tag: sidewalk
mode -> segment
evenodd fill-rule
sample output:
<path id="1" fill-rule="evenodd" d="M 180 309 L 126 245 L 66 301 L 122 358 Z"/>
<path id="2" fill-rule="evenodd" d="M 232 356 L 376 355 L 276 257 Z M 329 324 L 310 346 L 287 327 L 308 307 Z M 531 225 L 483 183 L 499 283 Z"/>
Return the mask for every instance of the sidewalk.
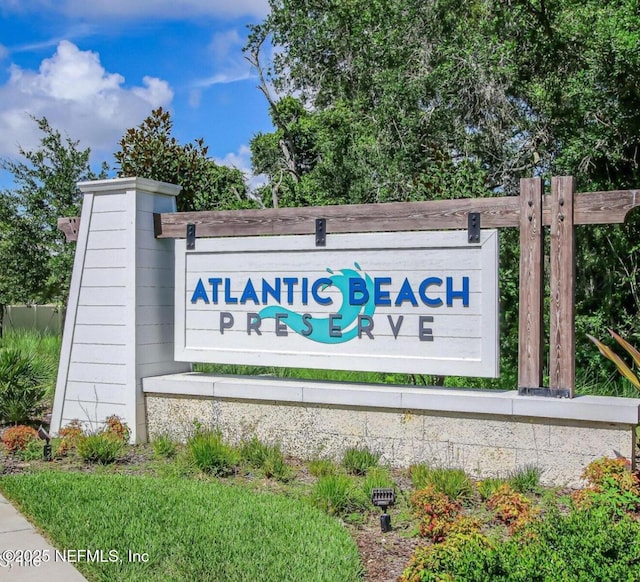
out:
<path id="1" fill-rule="evenodd" d="M 82 582 L 86 580 L 70 563 L 55 559 L 55 550 L 35 529 L 4 497 L 0 494 L 0 580 L 4 582 L 26 582 L 47 580 L 53 582 Z M 20 562 L 30 560 L 31 564 Z"/>

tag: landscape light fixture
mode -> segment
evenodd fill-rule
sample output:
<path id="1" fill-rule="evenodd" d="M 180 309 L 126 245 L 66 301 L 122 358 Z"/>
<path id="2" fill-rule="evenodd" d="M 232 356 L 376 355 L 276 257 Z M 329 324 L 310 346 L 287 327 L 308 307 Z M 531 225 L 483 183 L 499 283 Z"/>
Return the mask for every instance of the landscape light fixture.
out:
<path id="1" fill-rule="evenodd" d="M 39 438 L 46 441 L 43 450 L 43 459 L 46 461 L 52 461 L 52 447 L 50 443 L 50 436 L 46 430 L 40 424 L 40 426 L 37 432 Z"/>
<path id="2" fill-rule="evenodd" d="M 380 517 L 381 530 L 383 533 L 391 531 L 391 519 L 387 512 L 388 507 L 395 504 L 395 492 L 394 488 L 372 488 L 371 498 L 372 504 L 382 508 L 383 513 Z"/>

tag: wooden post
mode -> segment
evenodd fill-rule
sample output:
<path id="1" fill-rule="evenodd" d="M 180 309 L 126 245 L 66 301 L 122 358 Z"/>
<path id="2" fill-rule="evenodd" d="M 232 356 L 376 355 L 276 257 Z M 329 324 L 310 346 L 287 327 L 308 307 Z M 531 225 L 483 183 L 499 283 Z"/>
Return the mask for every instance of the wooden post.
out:
<path id="1" fill-rule="evenodd" d="M 543 265 L 543 227 L 542 214 L 543 186 L 540 177 L 520 180 L 520 274 L 519 297 L 519 339 L 518 384 L 519 393 L 525 394 L 542 387 L 543 335 L 543 284 L 544 280 Z"/>
<path id="2" fill-rule="evenodd" d="M 574 394 L 575 378 L 575 331 L 574 318 L 575 274 L 574 241 L 574 204 L 575 182 L 573 177 L 553 177 L 551 185 L 551 228 L 550 285 L 551 295 L 550 318 L 550 389 L 553 394 L 572 398 Z"/>

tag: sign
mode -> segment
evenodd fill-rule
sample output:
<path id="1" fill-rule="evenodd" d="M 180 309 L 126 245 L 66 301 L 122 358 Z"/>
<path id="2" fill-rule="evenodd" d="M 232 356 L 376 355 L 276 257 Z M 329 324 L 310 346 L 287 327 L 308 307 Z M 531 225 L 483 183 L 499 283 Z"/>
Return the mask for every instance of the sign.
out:
<path id="1" fill-rule="evenodd" d="M 498 377 L 498 238 L 496 230 L 482 231 L 479 244 L 469 244 L 465 231 L 344 234 L 329 234 L 325 247 L 316 247 L 314 236 L 293 236 L 197 239 L 195 250 L 187 250 L 184 238 L 176 241 L 176 282 L 175 355 L 177 361 L 208 362 L 265 366 Z"/>

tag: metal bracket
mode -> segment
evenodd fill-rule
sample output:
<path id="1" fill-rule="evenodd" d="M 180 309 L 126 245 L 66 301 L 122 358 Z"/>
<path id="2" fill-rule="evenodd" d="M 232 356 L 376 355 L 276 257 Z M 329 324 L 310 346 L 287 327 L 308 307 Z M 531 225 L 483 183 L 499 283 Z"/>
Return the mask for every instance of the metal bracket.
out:
<path id="1" fill-rule="evenodd" d="M 158 238 L 162 233 L 162 229 L 161 214 L 159 213 L 153 213 L 154 235 L 155 238 Z"/>
<path id="2" fill-rule="evenodd" d="M 518 387 L 518 396 L 537 396 L 544 397 L 567 398 L 571 398 L 570 390 L 566 389 L 555 389 L 543 387 Z"/>
<path id="3" fill-rule="evenodd" d="M 480 213 L 476 212 L 468 213 L 468 243 L 480 243 Z"/>
<path id="4" fill-rule="evenodd" d="M 192 223 L 188 223 L 186 227 L 186 250 L 195 250 L 196 234 L 196 225 Z"/>
<path id="5" fill-rule="evenodd" d="M 64 232 L 66 238 L 66 242 L 73 242 L 77 241 L 78 237 L 78 233 L 80 222 L 80 217 L 66 217 L 64 218 L 58 218 L 57 223 L 58 229 Z"/>
<path id="6" fill-rule="evenodd" d="M 317 218 L 315 221 L 315 241 L 316 247 L 326 247 L 326 218 Z"/>

